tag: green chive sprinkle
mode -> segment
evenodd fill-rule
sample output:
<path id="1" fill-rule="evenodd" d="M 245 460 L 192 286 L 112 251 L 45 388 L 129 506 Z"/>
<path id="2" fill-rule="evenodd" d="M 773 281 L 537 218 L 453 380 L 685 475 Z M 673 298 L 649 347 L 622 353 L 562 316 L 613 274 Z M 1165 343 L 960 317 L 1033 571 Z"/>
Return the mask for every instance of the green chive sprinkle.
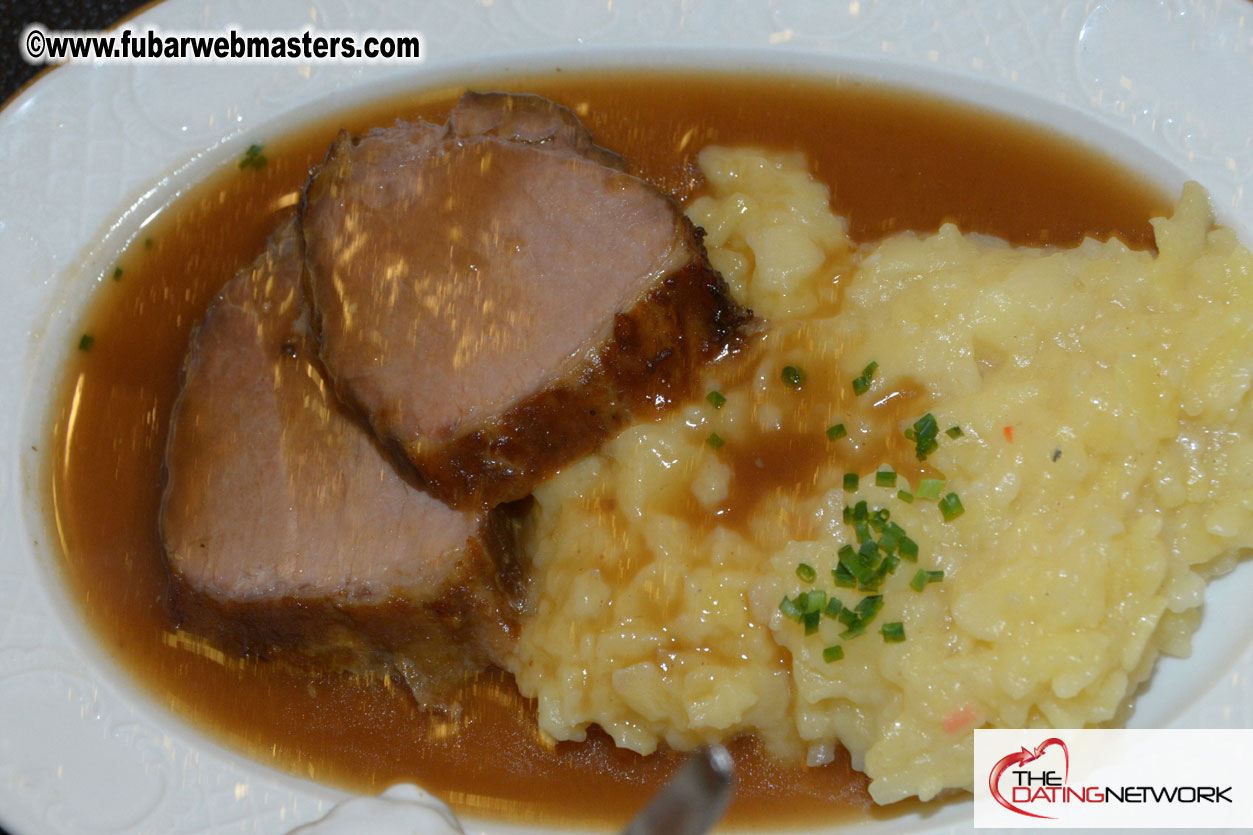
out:
<path id="1" fill-rule="evenodd" d="M 898 548 L 898 552 L 902 558 L 911 561 L 916 561 L 919 553 L 919 547 L 916 542 L 907 536 L 901 538 Z"/>
<path id="2" fill-rule="evenodd" d="M 844 656 L 844 652 L 841 645 L 834 645 L 823 648 L 823 658 L 825 662 L 829 663 L 842 660 Z"/>
<path id="3" fill-rule="evenodd" d="M 826 430 L 826 434 L 829 441 L 835 441 L 846 436 L 847 432 L 843 423 L 831 426 Z"/>
<path id="4" fill-rule="evenodd" d="M 717 390 L 713 390 L 707 394 L 706 399 L 715 409 L 720 409 L 726 402 L 726 397 Z"/>
<path id="5" fill-rule="evenodd" d="M 951 438 L 956 439 L 962 437 L 964 433 L 960 427 L 955 424 L 946 430 L 946 434 Z"/>
<path id="6" fill-rule="evenodd" d="M 266 165 L 267 161 L 266 157 L 261 153 L 262 149 L 262 145 L 258 144 L 251 144 L 237 166 L 241 169 L 253 168 L 258 170 Z"/>
<path id="7" fill-rule="evenodd" d="M 840 633 L 839 637 L 846 639 L 856 638 L 865 632 L 866 624 L 861 621 L 857 621 L 846 629 Z"/>
<path id="8" fill-rule="evenodd" d="M 911 428 L 904 433 L 906 438 L 914 441 L 916 456 L 919 461 L 923 461 L 939 447 L 936 438 L 938 431 L 938 425 L 935 418 L 931 413 L 927 413 L 916 421 Z"/>
<path id="9" fill-rule="evenodd" d="M 808 612 L 803 615 L 804 633 L 806 635 L 815 634 L 818 630 L 821 613 L 817 611 L 812 612 Z"/>
<path id="10" fill-rule="evenodd" d="M 843 486 L 845 491 L 850 492 L 856 491 L 858 489 L 859 481 L 859 477 L 857 473 L 846 473 L 843 478 Z"/>
<path id="11" fill-rule="evenodd" d="M 832 572 L 835 585 L 842 588 L 850 588 L 856 586 L 856 579 L 851 573 L 845 565 L 841 562 Z M 853 550 L 849 548 L 850 553 Z"/>
<path id="12" fill-rule="evenodd" d="M 712 433 L 706 438 L 706 442 L 712 449 L 720 449 L 726 442 L 716 433 Z"/>
<path id="13" fill-rule="evenodd" d="M 872 595 L 864 598 L 859 602 L 856 608 L 856 612 L 859 618 L 863 621 L 868 621 L 874 618 L 881 609 L 883 605 L 883 599 L 882 595 Z"/>
<path id="14" fill-rule="evenodd" d="M 798 367 L 789 365 L 783 368 L 781 374 L 782 381 L 788 386 L 794 388 L 799 388 L 803 383 L 805 379 L 804 372 Z"/>
<path id="15" fill-rule="evenodd" d="M 824 608 L 827 602 L 827 595 L 825 591 L 820 589 L 814 589 L 797 596 L 797 604 L 804 614 L 820 613 Z"/>
<path id="16" fill-rule="evenodd" d="M 914 500 L 914 495 L 904 490 L 899 490 L 897 493 L 897 498 L 902 501 L 906 503 L 912 503 Z"/>
<path id="17" fill-rule="evenodd" d="M 875 477 L 875 482 L 876 486 L 890 488 L 895 487 L 897 480 L 897 474 L 892 471 L 877 471 Z"/>
<path id="18" fill-rule="evenodd" d="M 94 337 L 90 334 L 83 334 L 80 339 L 78 345 L 78 349 L 81 351 L 86 351 L 90 350 L 94 342 Z"/>
<path id="19" fill-rule="evenodd" d="M 862 374 L 858 377 L 854 379 L 853 384 L 854 393 L 859 396 L 865 393 L 869 390 L 874 375 L 878 367 L 877 361 L 872 361 L 863 370 Z"/>
<path id="20" fill-rule="evenodd" d="M 869 517 L 869 513 L 867 501 L 863 500 L 856 503 L 854 507 L 852 516 L 855 521 L 866 521 Z"/>
<path id="21" fill-rule="evenodd" d="M 895 523 L 888 523 L 885 528 L 879 541 L 879 546 L 886 554 L 890 555 L 894 553 L 905 536 L 904 529 Z"/>
<path id="22" fill-rule="evenodd" d="M 891 622 L 883 625 L 880 630 L 885 642 L 895 643 L 905 641 L 905 635 L 904 628 L 902 622 Z"/>
<path id="23" fill-rule="evenodd" d="M 802 618 L 803 614 L 797 602 L 785 595 L 779 606 L 780 611 L 788 618 L 799 621 Z"/>
<path id="24" fill-rule="evenodd" d="M 796 568 L 796 574 L 801 580 L 807 583 L 812 583 L 816 578 L 816 570 L 810 565 L 803 563 L 799 563 Z"/>
<path id="25" fill-rule="evenodd" d="M 944 572 L 941 570 L 930 571 L 919 569 L 910 582 L 910 586 L 920 593 L 926 585 L 930 583 L 942 581 Z"/>
<path id="26" fill-rule="evenodd" d="M 944 479 L 924 478 L 919 481 L 916 493 L 917 498 L 928 500 L 938 500 L 945 484 Z"/>
<path id="27" fill-rule="evenodd" d="M 851 626 L 856 624 L 858 620 L 858 616 L 855 610 L 848 608 L 843 608 L 838 615 L 838 620 L 846 626 Z"/>
<path id="28" fill-rule="evenodd" d="M 964 513 L 964 508 L 958 495 L 951 492 L 939 501 L 939 508 L 945 522 L 950 522 L 960 516 Z"/>
<path id="29" fill-rule="evenodd" d="M 823 610 L 825 615 L 832 618 L 837 618 L 843 609 L 841 601 L 837 598 L 833 596 L 828 598 L 827 602 Z"/>

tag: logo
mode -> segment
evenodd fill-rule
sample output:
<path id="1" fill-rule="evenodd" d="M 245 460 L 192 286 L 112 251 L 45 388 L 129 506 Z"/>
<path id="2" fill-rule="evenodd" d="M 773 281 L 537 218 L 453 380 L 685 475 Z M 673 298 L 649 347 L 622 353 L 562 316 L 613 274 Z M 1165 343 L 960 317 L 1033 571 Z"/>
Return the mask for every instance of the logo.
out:
<path id="1" fill-rule="evenodd" d="M 1054 746 L 1060 747 L 1064 759 L 1065 767 L 1060 784 L 1053 783 L 1055 772 L 1047 771 L 1042 776 L 1042 785 L 1060 786 L 1064 789 L 1069 779 L 1069 751 L 1064 741 L 1059 738 L 1051 737 L 1043 741 L 1032 750 L 1023 746 L 1019 752 L 1009 754 L 998 761 L 989 775 L 989 788 L 991 795 L 1000 805 L 1009 810 L 1029 817 L 1055 820 L 1054 816 L 1039 814 L 1021 809 L 1005 798 L 1000 789 L 1000 781 L 1003 774 L 1014 766 L 1023 766 L 1040 759 L 1048 748 Z M 1030 789 L 1030 772 L 1017 772 L 1017 774 L 1027 774 L 1027 788 Z"/>
<path id="2" fill-rule="evenodd" d="M 1141 826 L 1202 828 L 1253 824 L 1253 730 L 1135 730 L 1131 729 L 1040 730 L 975 730 L 975 827 L 1006 827 Z M 1237 740 L 1249 743 L 1248 749 L 1240 746 Z"/>

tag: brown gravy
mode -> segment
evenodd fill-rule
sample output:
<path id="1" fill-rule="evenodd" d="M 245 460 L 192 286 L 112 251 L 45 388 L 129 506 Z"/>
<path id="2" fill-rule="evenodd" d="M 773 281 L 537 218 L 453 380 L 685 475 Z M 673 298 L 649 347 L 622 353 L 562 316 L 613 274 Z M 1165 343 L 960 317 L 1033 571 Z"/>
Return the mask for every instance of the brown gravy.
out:
<path id="1" fill-rule="evenodd" d="M 81 329 L 92 341 L 67 367 L 52 437 L 51 488 L 64 550 L 63 574 L 101 642 L 170 709 L 260 761 L 312 779 L 370 793 L 401 780 L 418 780 L 466 812 L 524 822 L 556 821 L 619 827 L 681 759 L 665 752 L 647 758 L 617 750 L 596 732 L 586 744 L 548 744 L 537 734 L 530 706 L 504 676 L 488 675 L 466 685 L 460 722 L 420 715 L 404 696 L 376 682 L 336 677 L 312 681 L 254 660 L 230 658 L 170 630 L 163 603 L 166 578 L 156 524 L 167 423 L 188 336 L 215 291 L 253 258 L 340 127 L 357 132 L 397 117 L 442 119 L 460 90 L 447 89 L 378 103 L 320 121 L 291 135 L 264 138 L 265 167 L 240 169 L 233 163 L 177 200 L 118 261 L 120 273 L 107 272 Z M 931 230 L 945 220 L 1022 243 L 1074 244 L 1085 235 L 1117 235 L 1136 247 L 1152 245 L 1148 218 L 1169 209 L 1169 199 L 1106 159 L 1025 126 L 947 103 L 849 80 L 815 82 L 786 77 L 565 73 L 475 86 L 543 93 L 576 109 L 602 144 L 624 155 L 641 175 L 683 200 L 698 187 L 694 154 L 710 143 L 747 143 L 805 151 L 860 241 L 904 229 Z M 740 782 L 731 822 L 777 828 L 851 813 L 868 806 L 863 778 L 850 770 L 846 757 L 822 769 L 796 770 L 773 765 L 750 740 L 735 743 Z M 802 458 L 815 454 L 803 444 L 771 454 Z M 76 417 L 67 424 L 76 389 Z"/>

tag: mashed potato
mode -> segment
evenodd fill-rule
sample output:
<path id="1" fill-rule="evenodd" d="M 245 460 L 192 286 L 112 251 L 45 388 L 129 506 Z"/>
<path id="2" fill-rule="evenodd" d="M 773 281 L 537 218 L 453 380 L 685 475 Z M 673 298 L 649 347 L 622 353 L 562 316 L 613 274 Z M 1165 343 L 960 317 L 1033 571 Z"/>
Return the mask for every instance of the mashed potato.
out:
<path id="1" fill-rule="evenodd" d="M 626 432 L 539 488 L 532 528 L 536 609 L 510 664 L 523 693 L 538 699 L 540 727 L 557 739 L 578 739 L 595 723 L 626 747 L 645 754 L 663 742 L 678 749 L 753 732 L 777 755 L 822 763 L 842 741 L 880 804 L 971 786 L 972 731 L 977 727 L 1082 726 L 1112 721 L 1161 653 L 1187 655 L 1207 578 L 1228 568 L 1253 542 L 1253 445 L 1249 391 L 1253 370 L 1253 259 L 1228 230 L 1214 229 L 1204 194 L 1189 186 L 1173 218 L 1156 220 L 1157 255 L 1095 240 L 1069 250 L 1021 249 L 945 226 L 932 236 L 902 235 L 854 248 L 800 158 L 710 147 L 699 158 L 710 189 L 687 212 L 706 231 L 711 260 L 765 325 L 743 356 L 712 369 L 708 399 Z M 854 516 L 864 500 L 865 514 L 881 513 L 869 538 L 900 561 L 867 589 L 836 584 L 841 548 L 867 539 Z M 811 592 L 848 610 L 877 595 L 882 608 L 857 636 L 838 616 L 796 617 Z M 926 413 L 937 419 L 939 446 L 920 462 L 910 428 Z M 917 548 L 917 556 L 882 540 L 883 513 Z M 922 497 L 924 479 L 963 508 Z M 852 384 L 874 362 L 867 392 L 856 394 Z"/>

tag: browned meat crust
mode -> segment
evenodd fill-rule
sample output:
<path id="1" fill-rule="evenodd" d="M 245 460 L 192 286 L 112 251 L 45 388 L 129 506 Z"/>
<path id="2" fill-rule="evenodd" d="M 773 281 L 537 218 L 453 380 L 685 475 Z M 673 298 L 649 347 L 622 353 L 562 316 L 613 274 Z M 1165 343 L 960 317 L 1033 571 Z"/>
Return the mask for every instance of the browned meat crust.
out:
<path id="1" fill-rule="evenodd" d="M 285 596 L 257 601 L 227 600 L 201 590 L 176 569 L 171 571 L 169 604 L 176 626 L 207 639 L 211 645 L 236 657 L 254 657 L 319 674 L 389 675 L 398 685 L 407 689 L 424 709 L 445 708 L 447 693 L 489 667 L 499 667 L 518 637 L 526 580 L 517 561 L 516 522 L 520 517 L 520 507 L 492 515 L 479 535 L 470 540 L 437 596 L 399 589 L 383 600 L 355 601 L 350 598 Z"/>
<path id="2" fill-rule="evenodd" d="M 734 303 L 721 276 L 707 264 L 697 230 L 684 218 L 692 249 L 701 256 L 663 279 L 629 311 L 615 315 L 611 337 L 581 370 L 528 397 L 505 412 L 447 442 L 420 440 L 401 447 L 434 494 L 462 504 L 490 505 L 524 495 L 566 463 L 582 457 L 635 420 L 657 414 L 690 397 L 705 365 L 738 343 L 734 335 L 752 314 Z"/>

